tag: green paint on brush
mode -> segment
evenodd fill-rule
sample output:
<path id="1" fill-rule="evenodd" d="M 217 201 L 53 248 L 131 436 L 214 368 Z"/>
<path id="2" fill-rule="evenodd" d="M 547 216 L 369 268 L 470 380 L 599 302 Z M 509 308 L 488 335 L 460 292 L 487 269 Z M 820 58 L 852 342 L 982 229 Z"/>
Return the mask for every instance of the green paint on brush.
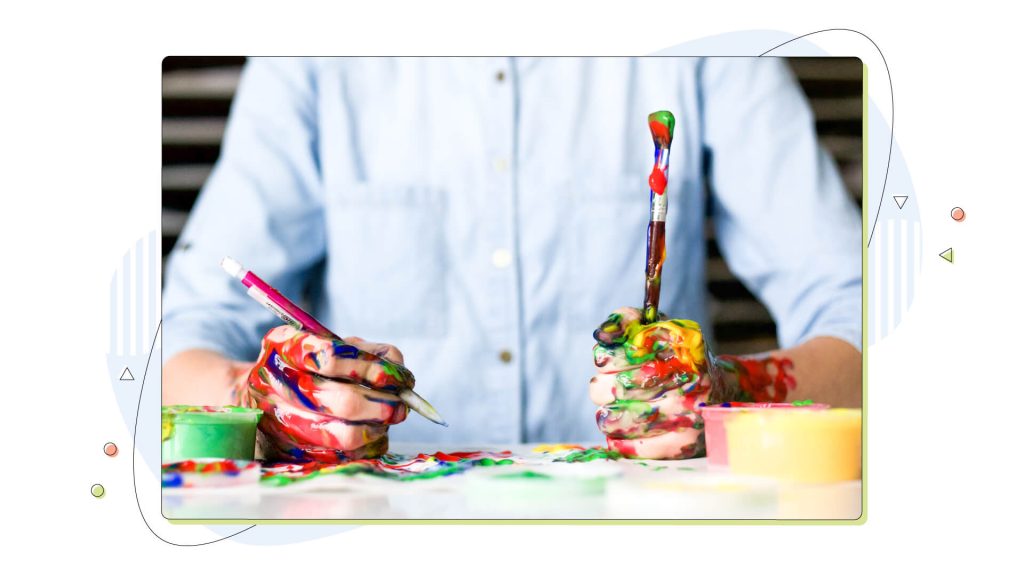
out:
<path id="1" fill-rule="evenodd" d="M 649 126 L 653 137 L 656 141 L 660 142 L 662 146 L 670 146 L 673 138 L 675 122 L 674 115 L 668 111 L 663 110 L 649 114 L 648 119 Z"/>

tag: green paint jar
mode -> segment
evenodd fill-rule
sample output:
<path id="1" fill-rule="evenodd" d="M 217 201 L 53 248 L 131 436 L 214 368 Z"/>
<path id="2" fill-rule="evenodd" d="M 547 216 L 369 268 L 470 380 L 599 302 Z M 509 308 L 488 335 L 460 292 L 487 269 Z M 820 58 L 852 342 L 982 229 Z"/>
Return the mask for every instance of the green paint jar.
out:
<path id="1" fill-rule="evenodd" d="M 262 410 L 232 406 L 197 406 L 176 405 L 162 407 L 162 461 L 166 463 L 199 458 L 217 458 L 239 460 L 253 460 L 255 455 L 256 431 L 259 419 L 262 414 Z"/>

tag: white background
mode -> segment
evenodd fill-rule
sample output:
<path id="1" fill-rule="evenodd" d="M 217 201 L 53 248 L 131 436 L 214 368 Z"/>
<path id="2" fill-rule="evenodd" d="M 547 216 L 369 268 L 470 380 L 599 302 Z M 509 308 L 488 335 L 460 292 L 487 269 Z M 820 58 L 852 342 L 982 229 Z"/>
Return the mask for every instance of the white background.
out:
<path id="1" fill-rule="evenodd" d="M 5 300 L 3 428 L 8 447 L 3 484 L 4 562 L 23 567 L 56 565 L 158 573 L 179 570 L 284 570 L 348 574 L 403 570 L 422 572 L 562 569 L 598 573 L 863 573 L 868 567 L 978 573 L 1019 571 L 1019 528 L 1011 528 L 1021 511 L 1019 326 L 1022 317 L 1020 284 L 1022 125 L 1018 19 L 976 0 L 953 12 L 919 4 L 848 2 L 827 10 L 823 2 L 747 2 L 740 6 L 673 2 L 644 10 L 599 2 L 520 2 L 438 3 L 389 1 L 372 12 L 365 4 L 345 9 L 310 3 L 180 1 L 163 10 L 148 2 L 125 2 L 106 8 L 90 2 L 0 8 L 0 187 L 1 291 Z M 174 548 L 154 539 L 138 517 L 131 489 L 129 442 L 111 392 L 105 363 L 109 280 L 126 248 L 160 224 L 160 61 L 167 54 L 647 54 L 692 39 L 740 30 L 771 29 L 800 34 L 832 26 L 864 31 L 883 49 L 893 74 L 897 137 L 913 180 L 924 229 L 924 273 L 913 306 L 897 331 L 869 352 L 868 522 L 863 526 L 496 527 L 367 527 L 297 545 L 258 547 L 226 542 L 194 549 Z M 100 449 L 107 440 L 118 439 L 122 456 L 106 459 Z M 109 495 L 97 501 L 88 494 L 91 483 L 103 482 Z M 956 204 L 965 208 L 968 221 L 957 225 L 948 215 Z M 950 266 L 937 254 L 953 245 L 957 262 Z"/>

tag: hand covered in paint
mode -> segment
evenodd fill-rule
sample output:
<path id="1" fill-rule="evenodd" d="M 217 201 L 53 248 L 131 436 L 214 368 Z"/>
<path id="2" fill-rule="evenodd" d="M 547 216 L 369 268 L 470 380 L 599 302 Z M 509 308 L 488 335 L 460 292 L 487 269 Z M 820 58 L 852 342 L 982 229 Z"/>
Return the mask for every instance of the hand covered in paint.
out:
<path id="1" fill-rule="evenodd" d="M 594 359 L 598 374 L 590 380 L 590 398 L 600 406 L 596 414 L 598 427 L 606 435 L 609 448 L 628 457 L 662 459 L 676 459 L 700 456 L 704 454 L 703 421 L 698 412 L 700 403 L 717 403 L 726 394 L 724 380 L 715 365 L 698 324 L 687 320 L 662 320 L 648 325 L 641 324 L 642 311 L 629 307 L 616 310 L 595 332 Z"/>
<path id="2" fill-rule="evenodd" d="M 414 376 L 404 366 L 402 353 L 392 345 L 371 343 L 355 337 L 338 340 L 328 339 L 287 326 L 279 326 L 266 333 L 259 358 L 249 374 L 242 397 L 250 405 L 264 411 L 259 426 L 269 445 L 265 447 L 270 457 L 333 462 L 383 455 L 388 449 L 387 426 L 404 421 L 408 409 L 397 395 L 399 388 L 414 386 Z"/>

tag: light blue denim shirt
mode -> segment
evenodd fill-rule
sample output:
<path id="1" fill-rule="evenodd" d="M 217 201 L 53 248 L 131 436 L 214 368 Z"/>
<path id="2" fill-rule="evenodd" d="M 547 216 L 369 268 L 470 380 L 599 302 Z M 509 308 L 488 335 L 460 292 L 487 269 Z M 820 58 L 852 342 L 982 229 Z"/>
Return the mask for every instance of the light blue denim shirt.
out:
<path id="1" fill-rule="evenodd" d="M 858 211 L 846 194 L 833 161 L 818 145 L 811 109 L 784 61 L 775 59 L 721 58 L 355 58 L 316 60 L 254 59 L 247 64 L 232 108 L 220 157 L 167 264 L 163 305 L 163 359 L 189 348 L 210 348 L 237 359 L 255 360 L 263 334 L 280 321 L 245 295 L 244 289 L 218 267 L 222 256 L 231 255 L 295 300 L 309 303 L 315 316 L 335 332 L 398 345 L 417 378 L 417 388 L 452 424 L 443 429 L 414 414 L 390 431 L 393 441 L 464 443 L 599 440 L 587 386 L 592 373 L 592 331 L 617 306 L 642 306 L 653 143 L 645 120 L 650 112 L 666 108 L 677 116 L 668 181 L 667 253 L 660 308 L 671 317 L 695 319 L 710 332 L 705 292 L 704 182 L 711 184 L 718 241 L 730 267 L 773 313 L 783 347 L 827 334 L 861 347 L 861 225 Z"/>

